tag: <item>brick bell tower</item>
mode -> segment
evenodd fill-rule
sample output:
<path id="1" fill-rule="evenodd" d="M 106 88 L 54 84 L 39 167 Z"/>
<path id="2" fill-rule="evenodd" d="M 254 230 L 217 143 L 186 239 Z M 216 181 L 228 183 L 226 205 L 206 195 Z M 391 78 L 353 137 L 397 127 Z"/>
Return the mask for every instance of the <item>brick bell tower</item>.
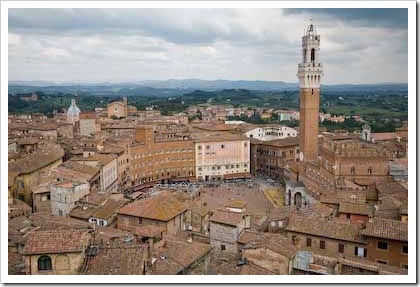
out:
<path id="1" fill-rule="evenodd" d="M 310 24 L 302 38 L 302 61 L 298 66 L 298 71 L 297 75 L 299 79 L 300 97 L 300 141 L 299 145 L 300 153 L 299 155 L 300 161 L 312 161 L 317 159 L 318 155 L 318 143 L 319 121 L 320 89 L 320 84 L 323 74 L 322 65 L 320 62 L 319 55 L 320 37 L 317 33 L 313 24 Z"/>

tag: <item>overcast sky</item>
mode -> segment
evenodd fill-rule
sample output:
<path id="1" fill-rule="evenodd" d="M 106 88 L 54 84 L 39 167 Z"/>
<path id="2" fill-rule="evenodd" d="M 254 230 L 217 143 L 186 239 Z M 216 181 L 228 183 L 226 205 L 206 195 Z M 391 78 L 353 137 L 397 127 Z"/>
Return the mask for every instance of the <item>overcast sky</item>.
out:
<path id="1" fill-rule="evenodd" d="M 115 82 L 160 79 L 184 79 L 188 78 L 240 80 L 268 80 L 296 82 L 297 65 L 301 59 L 301 37 L 311 18 L 321 37 L 320 57 L 324 65 L 324 84 L 359 83 L 407 82 L 408 67 L 407 43 L 408 39 L 407 18 L 407 9 L 271 9 L 9 9 L 9 32 L 8 36 L 9 80 L 39 80 L 63 82 L 97 82 L 108 81 Z"/>

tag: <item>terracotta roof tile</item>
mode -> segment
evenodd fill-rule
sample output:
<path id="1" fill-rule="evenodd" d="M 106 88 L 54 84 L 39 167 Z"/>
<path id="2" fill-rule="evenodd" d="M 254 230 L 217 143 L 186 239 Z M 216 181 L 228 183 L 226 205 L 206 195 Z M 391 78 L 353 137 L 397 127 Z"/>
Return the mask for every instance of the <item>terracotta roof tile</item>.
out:
<path id="1" fill-rule="evenodd" d="M 79 156 L 75 156 L 71 158 L 70 157 L 70 161 L 82 161 L 80 162 L 89 161 L 95 161 L 99 162 L 103 165 L 107 165 L 109 163 L 113 160 L 117 158 L 118 157 L 114 154 L 102 154 L 96 153 L 88 157 Z"/>
<path id="2" fill-rule="evenodd" d="M 372 207 L 367 204 L 352 203 L 346 202 L 341 202 L 339 205 L 339 212 L 342 213 L 346 213 L 364 215 L 371 216 L 373 212 Z"/>
<path id="3" fill-rule="evenodd" d="M 60 165 L 56 170 L 58 173 L 63 175 L 64 177 L 67 173 L 69 175 L 67 176 L 77 177 L 77 179 L 82 178 L 88 180 L 89 180 L 95 176 L 99 173 L 99 168 L 94 167 L 86 165 L 71 161 L 66 161 Z"/>
<path id="4" fill-rule="evenodd" d="M 284 207 L 272 208 L 269 213 L 268 215 L 268 219 L 271 220 L 277 220 L 284 219 L 289 216 L 290 210 L 291 209 L 287 206 Z"/>
<path id="5" fill-rule="evenodd" d="M 393 140 L 397 139 L 398 136 L 397 133 L 393 132 L 386 132 L 382 133 L 371 133 L 371 137 L 376 141 L 382 141 Z"/>
<path id="6" fill-rule="evenodd" d="M 286 230 L 296 232 L 313 235 L 324 237 L 337 239 L 341 240 L 357 242 L 361 242 L 359 235 L 359 229 L 357 226 L 347 223 L 340 223 L 322 218 L 318 217 L 320 216 L 299 215 L 294 214 L 289 217 L 289 221 Z"/>
<path id="7" fill-rule="evenodd" d="M 114 227 L 106 226 L 95 226 L 95 243 L 100 244 L 106 244 L 107 242 L 111 242 L 118 241 L 119 238 L 121 242 L 122 241 L 125 242 L 127 238 L 131 238 L 134 239 L 134 237 L 132 233 L 127 231 L 121 230 Z"/>
<path id="8" fill-rule="evenodd" d="M 194 241 L 188 242 L 172 236 L 170 237 L 166 237 L 154 245 L 153 256 L 157 259 L 153 267 L 153 274 L 175 274 L 184 269 L 187 268 L 210 252 L 212 248 L 209 244 L 205 244 Z"/>
<path id="9" fill-rule="evenodd" d="M 92 217 L 92 215 L 96 210 L 96 209 L 92 207 L 87 207 L 77 206 L 71 210 L 68 215 L 73 218 L 87 220 Z"/>
<path id="10" fill-rule="evenodd" d="M 138 244 L 128 243 L 130 244 L 113 244 L 108 247 L 101 248 L 98 254 L 92 258 L 92 259 L 89 263 L 87 273 L 89 275 L 142 275 L 144 270 L 145 253 L 147 252 L 145 247 Z"/>
<path id="11" fill-rule="evenodd" d="M 64 156 L 64 149 L 54 146 L 49 146 L 38 150 L 35 152 L 13 162 L 9 162 L 8 169 L 9 167 L 9 171 L 13 171 L 19 174 L 29 173 L 46 166 L 60 159 Z"/>
<path id="12" fill-rule="evenodd" d="M 276 147 L 280 147 L 297 146 L 299 145 L 299 137 L 288 137 L 286 138 L 269 141 L 261 141 L 257 143 L 260 145 Z"/>
<path id="13" fill-rule="evenodd" d="M 214 210 L 212 215 L 209 219 L 209 221 L 220 223 L 232 226 L 236 226 L 243 220 L 244 214 L 240 213 L 233 212 L 225 210 Z"/>
<path id="14" fill-rule="evenodd" d="M 246 264 L 241 266 L 240 275 L 275 275 L 276 273 L 262 267 L 251 262 L 249 262 Z"/>
<path id="15" fill-rule="evenodd" d="M 38 254 L 61 253 L 79 252 L 83 252 L 89 243 L 90 235 L 87 230 L 50 230 L 46 231 L 37 231 L 30 234 L 24 248 L 24 254 Z"/>
<path id="16" fill-rule="evenodd" d="M 102 206 L 99 208 L 98 208 L 93 212 L 92 217 L 98 218 L 101 219 L 107 219 L 113 216 L 114 215 L 116 215 L 117 211 L 122 204 L 121 202 L 115 200 L 109 199 L 108 199 L 106 203 Z"/>
<path id="17" fill-rule="evenodd" d="M 376 188 L 378 190 L 379 194 L 379 196 L 388 194 L 399 193 L 407 193 L 407 189 L 404 186 L 397 182 L 388 182 L 386 183 L 382 183 L 377 185 Z"/>
<path id="18" fill-rule="evenodd" d="M 397 220 L 393 220 L 381 218 L 372 218 L 366 225 L 365 229 L 361 230 L 361 234 L 367 236 L 388 239 L 407 242 L 408 240 L 408 224 Z"/>
<path id="19" fill-rule="evenodd" d="M 175 198 L 175 196 L 170 193 L 166 192 L 149 198 L 138 200 L 127 205 L 121 208 L 118 212 L 120 214 L 130 215 L 133 216 L 158 220 L 163 221 L 168 221 L 180 214 L 184 212 L 187 208 L 185 204 Z"/>
<path id="20" fill-rule="evenodd" d="M 293 244 L 290 239 L 278 233 L 267 233 L 259 232 L 244 230 L 240 235 L 237 241 L 238 243 L 242 243 L 246 249 L 253 248 L 266 248 L 289 258 L 293 258 L 297 252 L 297 248 Z"/>
<path id="21" fill-rule="evenodd" d="M 32 214 L 29 218 L 35 226 L 39 226 L 41 230 L 50 230 L 54 229 L 58 230 L 75 229 L 90 229 L 91 225 L 87 222 L 75 219 L 70 217 L 58 216 L 54 216 L 47 212 L 38 212 Z"/>

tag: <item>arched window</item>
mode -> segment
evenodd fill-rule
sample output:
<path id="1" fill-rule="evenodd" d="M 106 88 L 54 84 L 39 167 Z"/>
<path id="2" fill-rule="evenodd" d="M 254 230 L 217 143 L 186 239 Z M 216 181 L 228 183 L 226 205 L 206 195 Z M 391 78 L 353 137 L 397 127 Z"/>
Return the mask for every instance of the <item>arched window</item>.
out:
<path id="1" fill-rule="evenodd" d="M 46 255 L 39 257 L 38 262 L 38 270 L 52 270 L 52 265 L 51 258 L 48 256 L 44 256 Z"/>
<path id="2" fill-rule="evenodd" d="M 314 62 L 315 60 L 315 50 L 313 47 L 311 50 L 311 62 Z"/>
<path id="3" fill-rule="evenodd" d="M 372 169 L 370 166 L 368 169 L 368 174 L 371 175 L 372 175 Z"/>
<path id="4" fill-rule="evenodd" d="M 355 173 L 355 167 L 351 167 L 351 174 L 354 175 Z"/>

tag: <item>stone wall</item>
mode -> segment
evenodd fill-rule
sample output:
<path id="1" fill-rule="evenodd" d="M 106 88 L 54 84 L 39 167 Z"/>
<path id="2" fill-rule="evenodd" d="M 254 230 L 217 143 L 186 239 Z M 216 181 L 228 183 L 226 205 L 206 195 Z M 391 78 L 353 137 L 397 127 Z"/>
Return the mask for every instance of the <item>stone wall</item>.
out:
<path id="1" fill-rule="evenodd" d="M 48 271 L 44 270 L 38 270 L 38 260 L 42 255 L 31 255 L 25 256 L 26 274 L 35 275 L 72 275 L 76 274 L 83 263 L 84 257 L 84 252 L 79 252 L 77 253 L 49 254 L 44 254 L 51 258 L 52 270 Z"/>

